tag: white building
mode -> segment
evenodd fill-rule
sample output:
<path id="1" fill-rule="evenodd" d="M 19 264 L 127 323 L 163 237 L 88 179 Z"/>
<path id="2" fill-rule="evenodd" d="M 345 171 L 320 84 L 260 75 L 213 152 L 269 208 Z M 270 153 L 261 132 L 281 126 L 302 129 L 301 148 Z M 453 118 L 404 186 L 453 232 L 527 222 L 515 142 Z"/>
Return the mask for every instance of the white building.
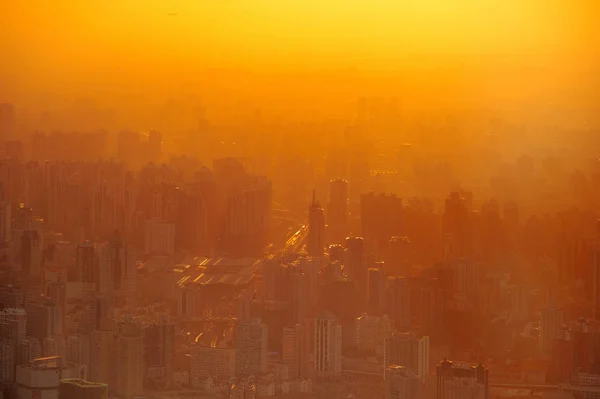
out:
<path id="1" fill-rule="evenodd" d="M 314 365 L 317 375 L 322 376 L 336 377 L 341 375 L 342 363 L 342 327 L 339 323 L 336 317 L 329 313 L 325 312 L 321 316 L 316 318 L 314 325 Z"/>

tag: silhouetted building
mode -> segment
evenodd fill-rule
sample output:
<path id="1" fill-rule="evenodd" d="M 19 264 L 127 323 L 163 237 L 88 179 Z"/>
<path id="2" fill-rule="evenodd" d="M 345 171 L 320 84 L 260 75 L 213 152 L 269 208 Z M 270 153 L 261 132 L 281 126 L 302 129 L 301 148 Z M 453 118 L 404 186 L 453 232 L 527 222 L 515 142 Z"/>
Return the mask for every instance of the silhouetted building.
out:
<path id="1" fill-rule="evenodd" d="M 315 319 L 314 324 L 314 368 L 318 376 L 325 377 L 337 377 L 341 375 L 342 365 L 342 327 L 339 323 L 336 317 L 329 313 L 325 312 Z"/>
<path id="2" fill-rule="evenodd" d="M 323 253 L 325 245 L 324 235 L 325 233 L 325 224 L 323 212 L 319 202 L 316 200 L 314 192 L 312 201 L 309 205 L 309 227 L 307 249 L 308 255 L 319 259 L 323 257 Z"/>
<path id="3" fill-rule="evenodd" d="M 389 195 L 383 194 L 376 195 L 372 192 L 361 195 L 361 231 L 363 236 L 369 245 L 373 245 L 376 248 L 385 248 L 390 238 L 394 236 L 398 236 L 402 234 L 402 223 L 403 207 L 402 200 L 394 194 Z"/>

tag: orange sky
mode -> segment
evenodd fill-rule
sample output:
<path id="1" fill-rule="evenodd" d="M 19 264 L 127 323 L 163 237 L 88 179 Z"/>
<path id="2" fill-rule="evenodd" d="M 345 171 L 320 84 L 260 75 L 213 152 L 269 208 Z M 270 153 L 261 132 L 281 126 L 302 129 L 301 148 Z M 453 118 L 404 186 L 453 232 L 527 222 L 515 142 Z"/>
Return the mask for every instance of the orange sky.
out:
<path id="1" fill-rule="evenodd" d="M 581 67 L 597 68 L 600 30 L 595 20 L 600 13 L 599 1 L 591 0 L 229 0 L 25 0 L 6 2 L 0 15 L 0 84 L 9 99 L 24 100 L 31 93 L 44 90 L 79 95 L 88 92 L 144 90 L 151 87 L 160 92 L 177 90 L 197 78 L 200 71 L 209 68 L 240 68 L 263 72 L 300 71 L 356 67 L 373 77 L 439 66 L 447 69 L 432 74 L 421 73 L 420 83 L 470 81 L 470 70 L 455 71 L 467 64 L 471 68 L 481 68 L 481 81 L 476 85 L 520 86 L 519 70 L 508 72 L 496 84 L 490 80 L 498 66 L 576 70 Z M 567 78 L 584 87 L 589 85 L 578 71 Z M 557 78 L 553 75 L 543 85 L 551 85 Z M 559 84 L 568 73 L 559 72 Z"/>

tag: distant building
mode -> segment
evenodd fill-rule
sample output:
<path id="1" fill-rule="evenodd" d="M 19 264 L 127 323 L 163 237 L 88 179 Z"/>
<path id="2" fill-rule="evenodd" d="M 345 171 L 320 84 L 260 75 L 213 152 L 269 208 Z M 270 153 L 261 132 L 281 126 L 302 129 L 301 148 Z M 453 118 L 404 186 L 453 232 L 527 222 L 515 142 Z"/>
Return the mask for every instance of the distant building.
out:
<path id="1" fill-rule="evenodd" d="M 384 357 L 386 339 L 391 335 L 393 327 L 392 326 L 392 322 L 386 315 L 378 316 L 371 316 L 364 314 L 355 320 L 356 333 L 355 334 L 356 344 L 359 350 L 371 352 L 380 358 Z"/>
<path id="2" fill-rule="evenodd" d="M 444 360 L 436 367 L 436 377 L 437 381 L 436 390 L 436 399 L 448 399 L 463 398 L 484 399 L 488 399 L 488 369 L 481 365 L 476 366 Z"/>
<path id="3" fill-rule="evenodd" d="M 115 333 L 112 331 L 102 331 L 96 330 L 91 333 L 90 342 L 90 364 L 89 375 L 91 380 L 108 382 L 109 384 L 115 382 L 116 364 L 116 344 Z"/>
<path id="4" fill-rule="evenodd" d="M 135 294 L 136 284 L 136 262 L 137 260 L 135 250 L 130 246 L 123 242 L 117 232 L 114 237 L 100 248 L 99 277 L 99 293 L 105 295 L 127 300 L 132 298 Z"/>
<path id="5" fill-rule="evenodd" d="M 356 282 L 357 288 L 366 300 L 367 290 L 367 277 L 368 279 L 364 242 L 363 237 L 347 237 L 345 241 L 346 247 L 344 263 L 344 269 L 347 275 L 351 280 Z"/>
<path id="6" fill-rule="evenodd" d="M 310 347 L 309 342 L 309 336 L 307 328 L 303 325 L 287 326 L 283 328 L 282 348 L 282 361 L 287 364 L 291 365 L 291 371 L 293 376 L 298 377 L 306 377 L 310 375 L 310 356 L 309 351 Z"/>
<path id="7" fill-rule="evenodd" d="M 323 211 L 320 204 L 316 199 L 314 194 L 311 202 L 309 205 L 309 226 L 307 250 L 309 256 L 319 259 L 323 257 L 325 242 L 324 233 L 325 235 L 325 223 Z"/>
<path id="8" fill-rule="evenodd" d="M 402 224 L 403 206 L 402 200 L 394 194 L 389 195 L 383 194 L 376 195 L 372 192 L 361 195 L 361 232 L 366 241 L 377 248 L 385 248 L 391 237 L 401 235 L 403 226 Z"/>
<path id="9" fill-rule="evenodd" d="M 336 317 L 329 313 L 325 312 L 315 319 L 314 324 L 314 366 L 316 374 L 321 377 L 338 377 L 341 375 L 342 365 L 342 327 L 339 323 Z"/>
<path id="10" fill-rule="evenodd" d="M 556 332 L 563 322 L 563 311 L 558 309 L 553 304 L 549 307 L 541 311 L 540 318 L 540 324 L 539 328 L 540 332 L 539 337 L 539 342 L 540 350 L 545 353 L 549 353 L 552 351 L 556 336 Z"/>
<path id="11" fill-rule="evenodd" d="M 471 254 L 472 248 L 472 236 L 470 216 L 471 199 L 468 195 L 464 197 L 458 192 L 453 192 L 445 201 L 445 207 L 442 219 L 442 231 L 444 238 L 444 253 L 446 259 L 467 257 Z"/>
<path id="12" fill-rule="evenodd" d="M 159 220 L 150 220 L 146 222 L 144 240 L 144 253 L 151 255 L 164 255 L 173 256 L 175 251 L 175 224 Z"/>
<path id="13" fill-rule="evenodd" d="M 203 383 L 209 377 L 219 381 L 227 381 L 235 375 L 236 371 L 236 352 L 235 348 L 198 345 L 192 345 L 190 349 L 190 378 L 192 382 Z"/>
<path id="14" fill-rule="evenodd" d="M 417 337 L 415 333 L 409 332 L 404 333 L 396 331 L 386 340 L 386 357 L 384 363 L 386 365 L 393 365 L 404 366 L 420 380 L 424 382 L 427 378 L 429 374 L 430 348 L 428 336 L 421 337 Z"/>
<path id="15" fill-rule="evenodd" d="M 236 327 L 235 350 L 236 348 L 236 377 L 242 377 L 257 376 L 267 372 L 267 345 L 268 333 L 267 326 L 261 323 L 261 319 L 253 319 L 248 323 L 238 323 Z"/>
<path id="16" fill-rule="evenodd" d="M 376 315 L 381 314 L 385 306 L 385 300 L 386 278 L 383 266 L 383 262 L 380 262 L 376 268 L 368 268 L 367 300 L 369 313 Z"/>
<path id="17" fill-rule="evenodd" d="M 389 365 L 385 371 L 385 399 L 413 399 L 418 397 L 419 393 L 419 380 L 408 368 L 396 365 Z"/>
<path id="18" fill-rule="evenodd" d="M 143 392 L 144 362 L 144 342 L 142 329 L 133 322 L 127 321 L 118 326 L 118 331 L 116 341 L 116 378 L 115 391 L 121 398 L 130 399 Z"/>

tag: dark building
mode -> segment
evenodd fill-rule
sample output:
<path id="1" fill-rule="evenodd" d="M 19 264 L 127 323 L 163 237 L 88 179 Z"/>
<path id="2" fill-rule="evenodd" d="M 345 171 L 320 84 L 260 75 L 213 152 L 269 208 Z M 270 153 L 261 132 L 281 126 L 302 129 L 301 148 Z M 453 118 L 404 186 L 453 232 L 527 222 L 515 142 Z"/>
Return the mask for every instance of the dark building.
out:
<path id="1" fill-rule="evenodd" d="M 320 203 L 316 200 L 314 192 L 312 201 L 309 205 L 309 227 L 307 249 L 308 255 L 317 258 L 322 258 L 325 244 L 324 239 L 325 224 L 323 212 Z"/>
<path id="2" fill-rule="evenodd" d="M 445 201 L 445 207 L 442 219 L 442 231 L 444 239 L 444 254 L 446 259 L 453 258 L 467 257 L 471 254 L 472 248 L 472 238 L 470 220 L 470 202 L 469 198 L 462 197 L 458 192 L 453 192 Z"/>
<path id="3" fill-rule="evenodd" d="M 379 248 L 386 248 L 387 244 L 391 237 L 401 235 L 402 231 L 402 226 L 403 204 L 401 199 L 394 194 L 389 195 L 383 194 L 376 195 L 372 192 L 361 195 L 361 223 L 362 235 L 369 245 Z"/>

